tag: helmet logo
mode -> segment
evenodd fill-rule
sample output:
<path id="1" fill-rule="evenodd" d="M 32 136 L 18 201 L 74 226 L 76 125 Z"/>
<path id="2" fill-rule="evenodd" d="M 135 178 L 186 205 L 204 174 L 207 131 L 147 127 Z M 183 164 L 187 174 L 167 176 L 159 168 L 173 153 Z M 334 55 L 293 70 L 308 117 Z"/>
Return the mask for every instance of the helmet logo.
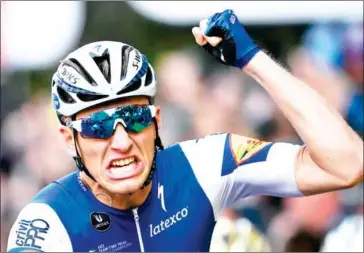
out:
<path id="1" fill-rule="evenodd" d="M 98 52 L 100 51 L 101 45 L 99 44 L 100 45 L 96 45 L 94 49 Z"/>
<path id="2" fill-rule="evenodd" d="M 75 76 L 75 75 L 68 71 L 67 70 L 66 68 L 63 68 L 61 73 L 60 73 L 62 78 L 67 81 L 73 84 L 76 84 L 79 80 L 79 78 Z"/>
<path id="3" fill-rule="evenodd" d="M 91 50 L 90 54 L 93 56 L 102 56 L 103 54 L 106 50 L 107 49 L 100 44 L 99 44 L 97 45 Z"/>
<path id="4" fill-rule="evenodd" d="M 140 62 L 141 62 L 141 56 L 139 52 L 137 51 L 136 50 L 135 58 L 132 65 L 134 68 L 135 66 L 137 71 L 138 70 Z"/>
<path id="5" fill-rule="evenodd" d="M 53 93 L 52 96 L 53 104 L 53 106 L 57 111 L 60 107 L 60 103 L 58 98 L 56 94 Z"/>

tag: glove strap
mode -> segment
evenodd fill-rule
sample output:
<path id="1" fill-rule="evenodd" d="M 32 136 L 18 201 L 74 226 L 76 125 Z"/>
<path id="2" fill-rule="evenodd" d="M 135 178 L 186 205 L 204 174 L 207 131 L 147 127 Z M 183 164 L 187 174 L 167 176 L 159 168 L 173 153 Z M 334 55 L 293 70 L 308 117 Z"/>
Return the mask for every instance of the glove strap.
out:
<path id="1" fill-rule="evenodd" d="M 220 50 L 216 47 L 211 46 L 209 43 L 208 43 L 203 46 L 202 47 L 210 54 L 216 58 L 223 64 L 229 66 L 227 63 L 221 60 L 222 56 L 222 54 Z"/>
<path id="2" fill-rule="evenodd" d="M 241 58 L 235 61 L 233 65 L 240 68 L 241 69 L 246 65 L 247 65 L 250 60 L 260 51 L 260 48 L 257 46 L 253 48 L 246 54 Z"/>
<path id="3" fill-rule="evenodd" d="M 255 46 L 246 54 L 241 58 L 235 61 L 232 65 L 241 69 L 260 51 L 260 48 L 257 46 Z M 229 66 L 231 65 L 222 60 L 222 54 L 218 47 L 214 47 L 207 43 L 203 46 L 202 47 L 210 54 L 216 58 L 223 64 Z"/>

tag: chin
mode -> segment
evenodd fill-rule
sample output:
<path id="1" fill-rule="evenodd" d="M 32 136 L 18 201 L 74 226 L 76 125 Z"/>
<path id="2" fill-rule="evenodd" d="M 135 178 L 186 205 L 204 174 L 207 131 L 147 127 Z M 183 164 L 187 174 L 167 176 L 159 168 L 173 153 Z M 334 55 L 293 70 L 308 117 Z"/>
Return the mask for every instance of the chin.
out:
<path id="1" fill-rule="evenodd" d="M 137 191 L 142 187 L 144 183 L 147 178 L 147 175 L 140 175 L 139 177 L 135 177 L 127 179 L 112 182 L 108 181 L 103 187 L 110 192 L 114 194 L 128 194 L 133 193 Z"/>

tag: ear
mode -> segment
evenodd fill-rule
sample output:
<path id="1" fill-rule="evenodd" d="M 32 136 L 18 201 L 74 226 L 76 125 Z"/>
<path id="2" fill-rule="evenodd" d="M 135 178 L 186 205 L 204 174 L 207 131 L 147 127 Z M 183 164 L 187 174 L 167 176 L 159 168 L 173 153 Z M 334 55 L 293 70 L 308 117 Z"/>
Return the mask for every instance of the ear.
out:
<path id="1" fill-rule="evenodd" d="M 162 126 L 162 122 L 161 115 L 160 106 L 155 106 L 156 108 L 156 113 L 155 117 L 157 124 L 158 130 L 160 130 Z"/>
<path id="2" fill-rule="evenodd" d="M 62 125 L 60 126 L 59 127 L 59 131 L 63 140 L 66 145 L 68 153 L 72 156 L 76 156 L 76 154 L 74 140 L 73 132 L 71 128 Z"/>

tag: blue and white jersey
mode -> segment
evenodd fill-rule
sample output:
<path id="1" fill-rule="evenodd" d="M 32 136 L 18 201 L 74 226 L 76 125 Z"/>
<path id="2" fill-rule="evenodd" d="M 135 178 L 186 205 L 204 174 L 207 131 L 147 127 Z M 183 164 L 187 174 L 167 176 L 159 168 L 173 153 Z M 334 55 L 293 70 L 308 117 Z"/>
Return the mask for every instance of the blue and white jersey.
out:
<path id="1" fill-rule="evenodd" d="M 152 180 L 152 189 L 146 201 L 138 208 L 131 210 L 118 210 L 99 202 L 92 193 L 81 181 L 78 172 L 72 173 L 42 189 L 20 213 L 12 228 L 8 242 L 8 251 L 13 252 L 25 250 L 74 252 L 160 251 L 181 252 L 208 251 L 214 227 L 218 217 L 222 210 L 241 198 L 256 195 L 268 195 L 284 197 L 293 197 L 302 196 L 296 185 L 294 174 L 294 166 L 300 146 L 284 143 L 268 143 L 237 135 L 223 133 L 208 136 L 204 138 L 182 142 L 160 151 L 157 156 L 157 168 Z"/>

